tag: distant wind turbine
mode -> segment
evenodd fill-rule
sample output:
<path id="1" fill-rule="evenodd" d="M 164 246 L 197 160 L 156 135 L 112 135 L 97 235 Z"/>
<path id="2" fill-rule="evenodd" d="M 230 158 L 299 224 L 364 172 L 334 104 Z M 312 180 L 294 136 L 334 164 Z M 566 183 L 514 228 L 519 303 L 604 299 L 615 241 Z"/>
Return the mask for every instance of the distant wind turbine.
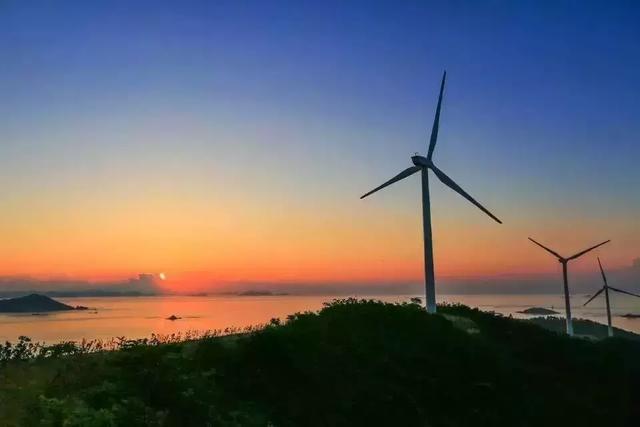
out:
<path id="1" fill-rule="evenodd" d="M 589 299 L 584 305 L 585 306 L 599 295 L 604 291 L 605 295 L 607 317 L 608 327 L 608 336 L 611 337 L 613 336 L 613 329 L 612 325 L 610 305 L 609 294 L 609 288 L 613 291 L 638 297 L 640 297 L 639 295 L 612 287 L 608 286 L 607 279 L 601 263 L 598 256 L 598 262 L 602 276 L 604 284 L 604 286 Z"/>
<path id="2" fill-rule="evenodd" d="M 429 313 L 436 313 L 435 281 L 433 252 L 431 218 L 430 211 L 430 195 L 429 191 L 428 170 L 432 170 L 438 179 L 484 212 L 499 223 L 503 223 L 466 192 L 442 171 L 435 166 L 432 159 L 438 135 L 440 114 L 446 77 L 446 70 L 443 75 L 429 144 L 427 157 L 416 154 L 411 158 L 414 166 L 406 169 L 388 181 L 362 196 L 362 199 L 392 184 L 421 171 L 422 191 L 422 202 L 424 249 L 426 308 Z"/>
<path id="3" fill-rule="evenodd" d="M 566 331 L 568 335 L 573 336 L 573 329 L 571 313 L 569 289 L 568 286 L 568 282 L 567 265 L 569 261 L 576 259 L 585 254 L 611 241 L 609 240 L 605 241 L 567 258 L 563 257 L 556 252 L 541 244 L 529 237 L 529 240 L 547 251 L 556 257 L 563 267 L 564 292 L 566 317 Z"/>

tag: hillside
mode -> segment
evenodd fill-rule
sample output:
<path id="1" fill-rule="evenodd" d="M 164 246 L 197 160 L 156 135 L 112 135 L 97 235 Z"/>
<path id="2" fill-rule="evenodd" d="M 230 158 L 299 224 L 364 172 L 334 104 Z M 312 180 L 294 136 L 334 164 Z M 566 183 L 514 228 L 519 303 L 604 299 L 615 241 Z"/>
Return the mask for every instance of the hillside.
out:
<path id="1" fill-rule="evenodd" d="M 574 333 L 578 336 L 590 337 L 596 339 L 604 339 L 608 337 L 608 329 L 606 325 L 586 319 L 574 319 Z M 546 316 L 548 317 L 535 317 L 527 320 L 530 322 L 549 330 L 559 333 L 564 333 L 566 329 L 565 319 L 562 317 Z M 640 335 L 619 328 L 613 327 L 615 337 L 623 338 L 636 341 L 640 340 Z"/>
<path id="2" fill-rule="evenodd" d="M 294 314 L 283 324 L 275 320 L 263 330 L 249 334 L 153 346 L 131 345 L 125 350 L 49 358 L 32 362 L 11 361 L 0 369 L 0 418 L 2 425 L 137 426 L 268 426 L 538 426 L 542 425 L 619 426 L 634 425 L 640 415 L 637 392 L 640 388 L 640 342 L 618 338 L 597 341 L 571 339 L 528 322 L 497 316 L 462 306 L 440 307 L 440 315 L 430 315 L 414 303 L 399 305 L 349 299 L 331 303 L 318 313 Z"/>
<path id="3" fill-rule="evenodd" d="M 35 294 L 31 294 L 26 296 L 7 299 L 0 299 L 0 313 L 16 313 L 39 312 L 47 312 L 72 310 L 75 308 L 43 295 Z"/>

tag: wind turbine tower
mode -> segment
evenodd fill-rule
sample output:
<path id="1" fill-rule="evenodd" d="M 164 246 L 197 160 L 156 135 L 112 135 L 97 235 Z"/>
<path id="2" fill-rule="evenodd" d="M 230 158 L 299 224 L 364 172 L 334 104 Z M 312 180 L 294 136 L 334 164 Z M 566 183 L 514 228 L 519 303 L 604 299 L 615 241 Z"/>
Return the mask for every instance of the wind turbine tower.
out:
<path id="1" fill-rule="evenodd" d="M 433 155 L 437 140 L 442 101 L 446 78 L 446 70 L 442 78 L 437 106 L 428 149 L 427 157 L 416 154 L 411 159 L 414 165 L 406 169 L 388 181 L 362 196 L 362 199 L 392 184 L 421 171 L 424 251 L 425 288 L 426 300 L 426 308 L 429 313 L 436 313 L 436 300 L 431 217 L 430 208 L 429 176 L 427 171 L 431 170 L 439 180 L 473 204 L 497 222 L 502 223 L 499 219 L 485 208 L 435 165 L 433 161 Z"/>
<path id="2" fill-rule="evenodd" d="M 640 297 L 639 295 L 626 291 L 615 288 L 608 285 L 607 279 L 601 263 L 598 256 L 598 262 L 602 277 L 603 278 L 604 286 L 589 299 L 584 305 L 585 306 L 588 304 L 604 291 L 605 295 L 606 308 L 608 327 L 608 336 L 611 337 L 613 336 L 613 331 L 611 314 L 609 294 L 609 290 L 637 297 Z"/>
<path id="3" fill-rule="evenodd" d="M 609 240 L 605 241 L 589 248 L 569 257 L 563 257 L 556 252 L 529 237 L 529 240 L 545 250 L 555 256 L 562 265 L 563 271 L 564 294 L 566 317 L 566 331 L 569 336 L 573 336 L 573 327 L 571 314 L 570 299 L 568 283 L 568 262 L 578 258 L 594 249 L 595 249 L 611 241 Z"/>

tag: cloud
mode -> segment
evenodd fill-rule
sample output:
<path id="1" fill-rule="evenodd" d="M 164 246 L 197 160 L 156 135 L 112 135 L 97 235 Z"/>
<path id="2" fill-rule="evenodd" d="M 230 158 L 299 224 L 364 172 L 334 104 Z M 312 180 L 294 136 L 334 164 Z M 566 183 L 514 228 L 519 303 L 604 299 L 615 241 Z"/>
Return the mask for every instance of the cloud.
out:
<path id="1" fill-rule="evenodd" d="M 504 275 L 487 277 L 445 277 L 437 278 L 437 290 L 439 294 L 558 294 L 562 292 L 562 279 L 561 272 L 541 274 Z M 334 283 L 247 282 L 236 282 L 218 290 L 233 292 L 248 290 L 273 291 L 299 294 L 330 295 L 364 295 L 421 294 L 425 291 L 423 281 L 403 282 L 373 283 L 350 282 Z M 609 285 L 640 293 L 640 257 L 629 266 L 607 270 Z M 602 286 L 602 279 L 596 266 L 590 273 L 570 273 L 569 279 L 571 293 L 590 293 Z"/>
<path id="2" fill-rule="evenodd" d="M 117 293 L 130 294 L 134 293 L 145 294 L 157 294 L 161 291 L 158 285 L 158 278 L 153 274 L 140 274 L 136 277 L 123 280 L 104 282 L 93 282 L 81 280 L 67 279 L 52 279 L 44 280 L 25 277 L 0 277 L 0 294 L 7 295 L 13 295 L 31 292 L 53 294 L 96 294 Z"/>
<path id="3" fill-rule="evenodd" d="M 556 273 L 540 275 L 519 275 L 492 277 L 481 279 L 443 279 L 444 293 L 496 293 L 531 294 L 556 294 L 562 292 L 562 277 L 560 272 Z M 605 268 L 608 281 L 611 286 L 618 287 L 631 291 L 640 291 L 640 258 L 636 258 L 630 266 L 612 269 Z M 572 293 L 590 293 L 604 285 L 599 271 L 596 265 L 590 273 L 575 273 L 569 272 L 570 289 Z"/>
<path id="4" fill-rule="evenodd" d="M 112 293 L 133 294 L 162 294 L 159 278 L 153 274 L 139 274 L 137 277 L 119 281 L 97 282 L 63 279 L 41 280 L 30 278 L 22 278 L 0 277 L 0 295 L 8 296 L 33 292 L 46 293 L 52 295 L 96 295 Z M 231 283 L 226 286 L 215 286 L 214 292 L 236 292 L 250 290 L 281 292 L 295 294 L 322 295 L 409 295 L 424 293 L 424 284 L 420 280 L 412 282 L 401 281 L 382 283 L 352 282 L 315 283 L 303 282 L 258 282 L 252 281 Z M 438 278 L 437 288 L 439 294 L 558 294 L 562 292 L 562 280 L 560 272 L 551 274 L 527 275 L 504 275 L 480 278 L 468 277 L 455 278 L 451 277 Z M 640 258 L 636 258 L 629 266 L 615 269 L 606 269 L 610 285 L 631 291 L 640 292 Z M 602 286 L 602 280 L 596 266 L 590 273 L 570 273 L 570 284 L 571 292 L 588 294 Z"/>

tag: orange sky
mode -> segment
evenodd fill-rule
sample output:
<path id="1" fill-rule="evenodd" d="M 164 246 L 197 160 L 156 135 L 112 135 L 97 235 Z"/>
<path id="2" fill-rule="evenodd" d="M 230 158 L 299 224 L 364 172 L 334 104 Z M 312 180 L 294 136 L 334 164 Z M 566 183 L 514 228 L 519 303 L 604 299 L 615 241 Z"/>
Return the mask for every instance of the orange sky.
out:
<path id="1" fill-rule="evenodd" d="M 343 282 L 374 283 L 422 281 L 422 242 L 419 203 L 410 194 L 398 205 L 390 203 L 389 196 L 361 201 L 357 197 L 342 201 L 329 197 L 296 201 L 281 200 L 277 194 L 253 198 L 219 193 L 207 201 L 182 193 L 169 191 L 143 196 L 143 188 L 111 206 L 112 194 L 97 191 L 93 196 L 77 199 L 68 194 L 50 198 L 18 197 L 3 212 L 0 228 L 5 244 L 0 247 L 0 276 L 25 275 L 43 278 L 62 277 L 95 280 L 119 279 L 134 276 L 140 272 L 167 273 L 167 288 L 177 291 L 211 290 L 235 282 L 338 283 Z M 556 271 L 558 263 L 527 241 L 529 219 L 506 215 L 505 226 L 496 225 L 463 201 L 436 188 L 437 203 L 434 209 L 436 271 L 439 277 L 478 277 L 508 274 L 522 274 Z M 629 265 L 638 236 L 629 235 L 625 223 L 608 224 L 608 234 L 592 232 L 606 225 L 600 221 L 584 221 L 571 227 L 539 218 L 546 228 L 545 233 L 533 233 L 534 237 L 567 255 L 608 237 L 615 241 L 603 251 L 611 265 Z M 590 270 L 590 262 L 578 261 L 574 269 Z M 416 191 L 418 182 L 405 184 Z"/>

